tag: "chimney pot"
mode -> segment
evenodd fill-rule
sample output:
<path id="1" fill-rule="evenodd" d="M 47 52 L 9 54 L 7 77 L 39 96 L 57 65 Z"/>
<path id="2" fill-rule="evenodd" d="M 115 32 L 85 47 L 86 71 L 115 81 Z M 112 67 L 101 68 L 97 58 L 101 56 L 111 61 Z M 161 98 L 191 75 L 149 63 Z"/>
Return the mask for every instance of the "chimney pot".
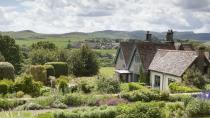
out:
<path id="1" fill-rule="evenodd" d="M 146 36 L 146 41 L 151 41 L 152 39 L 152 33 L 151 35 L 149 31 L 147 31 Z"/>
<path id="2" fill-rule="evenodd" d="M 169 29 L 166 35 L 166 41 L 174 42 L 173 37 L 173 30 L 171 29 L 170 31 Z"/>

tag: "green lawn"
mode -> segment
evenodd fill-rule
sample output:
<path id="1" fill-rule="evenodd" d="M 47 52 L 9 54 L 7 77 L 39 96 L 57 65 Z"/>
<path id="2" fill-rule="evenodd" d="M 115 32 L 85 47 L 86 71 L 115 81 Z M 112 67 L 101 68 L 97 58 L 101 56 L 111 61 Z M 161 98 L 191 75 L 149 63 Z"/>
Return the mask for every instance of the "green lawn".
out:
<path id="1" fill-rule="evenodd" d="M 99 71 L 100 73 L 100 74 L 106 77 L 113 77 L 113 76 L 115 72 L 114 71 L 114 67 L 102 67 L 102 69 L 101 67 Z"/>

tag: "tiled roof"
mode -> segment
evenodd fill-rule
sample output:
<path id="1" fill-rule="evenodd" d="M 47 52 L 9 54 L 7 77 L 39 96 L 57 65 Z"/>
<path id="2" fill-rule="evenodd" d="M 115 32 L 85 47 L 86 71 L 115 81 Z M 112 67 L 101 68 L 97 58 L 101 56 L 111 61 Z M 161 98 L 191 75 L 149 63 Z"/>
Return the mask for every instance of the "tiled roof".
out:
<path id="1" fill-rule="evenodd" d="M 139 52 L 142 63 L 145 70 L 146 71 L 148 71 L 149 66 L 151 63 L 158 49 L 162 49 L 175 50 L 175 47 L 173 43 L 160 43 L 144 42 L 140 42 L 142 43 L 137 43 L 136 46 L 137 51 Z"/>
<path id="2" fill-rule="evenodd" d="M 196 52 L 197 51 L 190 51 L 172 50 L 158 50 L 152 62 L 149 67 L 149 70 L 151 70 L 155 71 L 169 74 L 177 76 L 182 76 L 182 75 L 186 70 L 195 60 L 198 56 Z"/>
<path id="3" fill-rule="evenodd" d="M 126 65 L 126 67 L 128 63 L 132 53 L 132 51 L 134 48 L 135 43 L 133 42 L 121 42 L 120 45 L 120 47 L 123 53 Z"/>

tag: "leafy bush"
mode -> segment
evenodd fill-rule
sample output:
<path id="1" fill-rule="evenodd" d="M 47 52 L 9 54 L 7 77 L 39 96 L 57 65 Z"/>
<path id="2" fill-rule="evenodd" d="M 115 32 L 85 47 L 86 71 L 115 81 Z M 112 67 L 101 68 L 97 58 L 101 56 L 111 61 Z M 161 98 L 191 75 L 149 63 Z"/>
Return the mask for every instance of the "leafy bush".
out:
<path id="1" fill-rule="evenodd" d="M 63 62 L 47 62 L 49 63 L 45 63 L 45 65 L 52 65 L 54 68 L 55 72 L 55 76 L 58 77 L 62 75 L 68 75 L 68 68 L 67 63 Z"/>
<path id="2" fill-rule="evenodd" d="M 4 94 L 4 95 L 8 93 L 12 93 L 13 89 L 13 81 L 5 79 L 4 80 L 0 80 L 0 94 Z"/>
<path id="3" fill-rule="evenodd" d="M 84 80 L 84 79 L 80 81 L 79 82 L 78 86 L 80 90 L 81 90 L 85 93 L 89 93 L 94 89 L 94 85 L 92 85 L 88 80 Z"/>
<path id="4" fill-rule="evenodd" d="M 33 79 L 37 80 L 35 81 L 40 81 L 44 83 L 45 84 L 49 83 L 48 82 L 47 77 L 47 72 L 44 66 L 40 65 L 32 65 L 30 68 L 30 74 L 32 75 Z"/>
<path id="5" fill-rule="evenodd" d="M 0 99 L 0 110 L 5 110 L 12 109 L 16 107 L 25 103 L 25 101 L 19 100 L 10 100 L 4 99 Z"/>
<path id="6" fill-rule="evenodd" d="M 111 78 L 99 77 L 98 81 L 97 82 L 97 87 L 98 91 L 100 91 L 102 93 L 116 93 L 120 92 L 120 84 L 118 80 Z"/>
<path id="7" fill-rule="evenodd" d="M 204 88 L 206 91 L 210 91 L 210 84 L 205 84 Z"/>
<path id="8" fill-rule="evenodd" d="M 193 99 L 187 104 L 186 109 L 187 113 L 191 116 L 193 116 L 206 115 L 210 113 L 210 109 L 206 101 L 204 101 L 196 99 Z"/>
<path id="9" fill-rule="evenodd" d="M 40 95 L 40 90 L 42 85 L 40 84 L 42 83 L 36 82 L 32 79 L 32 76 L 28 75 L 23 75 L 22 77 L 18 77 L 15 81 L 15 83 L 14 88 L 16 92 L 18 91 L 22 91 L 27 94 L 34 96 L 36 96 Z"/>
<path id="10" fill-rule="evenodd" d="M 65 109 L 67 108 L 67 105 L 66 105 L 60 101 L 59 100 L 55 100 L 51 105 L 52 108 L 56 108 Z"/>
<path id="11" fill-rule="evenodd" d="M 60 78 L 59 77 L 58 84 L 58 88 L 63 94 L 67 91 L 68 87 L 68 81 L 64 79 Z"/>
<path id="12" fill-rule="evenodd" d="M 188 116 L 185 110 L 185 107 L 180 103 L 170 103 L 168 104 L 164 107 L 164 108 L 162 112 L 162 117 L 165 118 L 187 118 Z"/>
<path id="13" fill-rule="evenodd" d="M 70 69 L 70 71 L 73 75 L 78 76 L 92 76 L 97 74 L 99 70 L 99 67 L 95 54 L 88 46 L 85 45 L 83 46 L 78 50 L 73 51 L 70 57 L 68 62 Z"/>
<path id="14" fill-rule="evenodd" d="M 69 106 L 78 106 L 83 105 L 96 106 L 100 105 L 100 101 L 102 101 L 106 99 L 113 98 L 113 96 L 109 95 L 95 95 L 93 94 L 89 95 L 77 93 L 73 93 L 71 94 L 67 94 L 64 96 L 63 103 Z"/>
<path id="15" fill-rule="evenodd" d="M 197 88 L 192 86 L 193 87 L 185 86 L 185 85 L 181 83 L 174 82 L 170 84 L 169 87 L 171 92 L 174 93 L 184 93 L 193 92 L 197 92 L 201 91 L 201 90 Z"/>
<path id="16" fill-rule="evenodd" d="M 116 98 L 112 97 L 114 98 L 110 98 L 99 100 L 98 103 L 99 106 L 104 105 L 115 106 L 119 104 L 123 104 L 128 103 L 128 101 L 124 99 Z"/>
<path id="17" fill-rule="evenodd" d="M 5 79 L 10 79 L 14 80 L 15 78 L 15 71 L 14 67 L 11 63 L 5 62 L 0 62 L 0 80 Z"/>
<path id="18" fill-rule="evenodd" d="M 160 98 L 159 94 L 151 91 L 142 91 L 144 92 L 137 90 L 136 91 L 126 92 L 121 94 L 122 98 L 124 98 L 128 100 L 129 101 L 143 101 L 148 102 L 154 100 L 159 100 Z"/>
<path id="19" fill-rule="evenodd" d="M 201 89 L 201 87 L 202 89 L 205 83 L 205 77 L 199 69 L 197 69 L 194 65 L 193 67 L 187 70 L 183 76 L 183 81 L 184 79 L 183 83 L 184 81 L 185 85 L 188 85 L 195 86 Z"/>
<path id="20" fill-rule="evenodd" d="M 58 61 L 57 60 L 57 52 L 52 50 L 46 49 L 34 49 L 30 51 L 30 60 L 32 64 L 44 64 L 48 62 Z"/>
<path id="21" fill-rule="evenodd" d="M 161 118 L 161 109 L 166 105 L 162 102 L 152 102 L 148 103 L 136 102 L 138 103 L 127 105 L 121 105 L 117 107 L 118 112 L 119 116 L 118 114 L 117 118 Z"/>
<path id="22" fill-rule="evenodd" d="M 31 47 L 33 48 L 31 49 L 46 49 L 53 50 L 57 49 L 56 45 L 55 44 L 48 41 L 40 41 L 36 43 L 33 43 Z"/>
<path id="23" fill-rule="evenodd" d="M 17 99 L 18 98 L 22 98 L 24 96 L 24 92 L 20 91 L 19 90 L 16 94 Z"/>
<path id="24" fill-rule="evenodd" d="M 117 112 L 115 108 L 111 107 L 106 107 L 102 106 L 98 108 L 90 108 L 78 109 L 68 112 L 58 112 L 54 113 L 54 117 L 57 118 L 115 118 L 117 114 Z"/>
<path id="25" fill-rule="evenodd" d="M 17 107 L 16 110 L 37 110 L 44 109 L 44 107 L 38 104 L 34 103 L 27 103 L 23 105 Z"/>

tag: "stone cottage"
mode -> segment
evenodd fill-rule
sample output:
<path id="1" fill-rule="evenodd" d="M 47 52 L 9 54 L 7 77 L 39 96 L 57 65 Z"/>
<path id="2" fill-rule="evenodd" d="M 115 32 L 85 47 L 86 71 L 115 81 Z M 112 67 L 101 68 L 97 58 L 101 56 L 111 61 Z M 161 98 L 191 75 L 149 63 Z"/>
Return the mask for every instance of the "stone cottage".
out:
<path id="1" fill-rule="evenodd" d="M 122 81 L 127 82 L 134 82 L 139 81 L 140 75 L 140 68 L 144 72 L 146 76 L 150 81 L 151 86 L 155 88 L 155 87 L 159 86 L 160 91 L 161 90 L 167 90 L 168 88 L 168 79 L 163 78 L 167 75 L 169 79 L 170 79 L 168 75 L 173 75 L 174 80 L 180 80 L 181 82 L 181 77 L 188 67 L 190 67 L 197 59 L 197 65 L 200 65 L 202 72 L 204 72 L 206 67 L 207 66 L 209 61 L 208 62 L 207 54 L 202 53 L 202 55 L 197 53 L 198 52 L 194 51 L 193 46 L 189 44 L 178 44 L 174 42 L 173 37 L 173 31 L 169 30 L 166 35 L 166 40 L 162 42 L 158 43 L 156 42 L 152 42 L 152 36 L 153 35 L 148 32 L 146 34 L 146 40 L 142 42 L 121 42 L 116 55 L 115 61 L 115 70 L 117 78 Z M 176 72 L 175 70 L 179 70 L 180 71 L 177 75 L 177 73 L 166 72 L 167 73 L 163 74 L 162 69 L 166 69 L 165 66 L 168 66 L 166 70 Z M 174 71 L 172 70 L 175 69 Z M 157 79 L 154 78 L 156 77 Z"/>

